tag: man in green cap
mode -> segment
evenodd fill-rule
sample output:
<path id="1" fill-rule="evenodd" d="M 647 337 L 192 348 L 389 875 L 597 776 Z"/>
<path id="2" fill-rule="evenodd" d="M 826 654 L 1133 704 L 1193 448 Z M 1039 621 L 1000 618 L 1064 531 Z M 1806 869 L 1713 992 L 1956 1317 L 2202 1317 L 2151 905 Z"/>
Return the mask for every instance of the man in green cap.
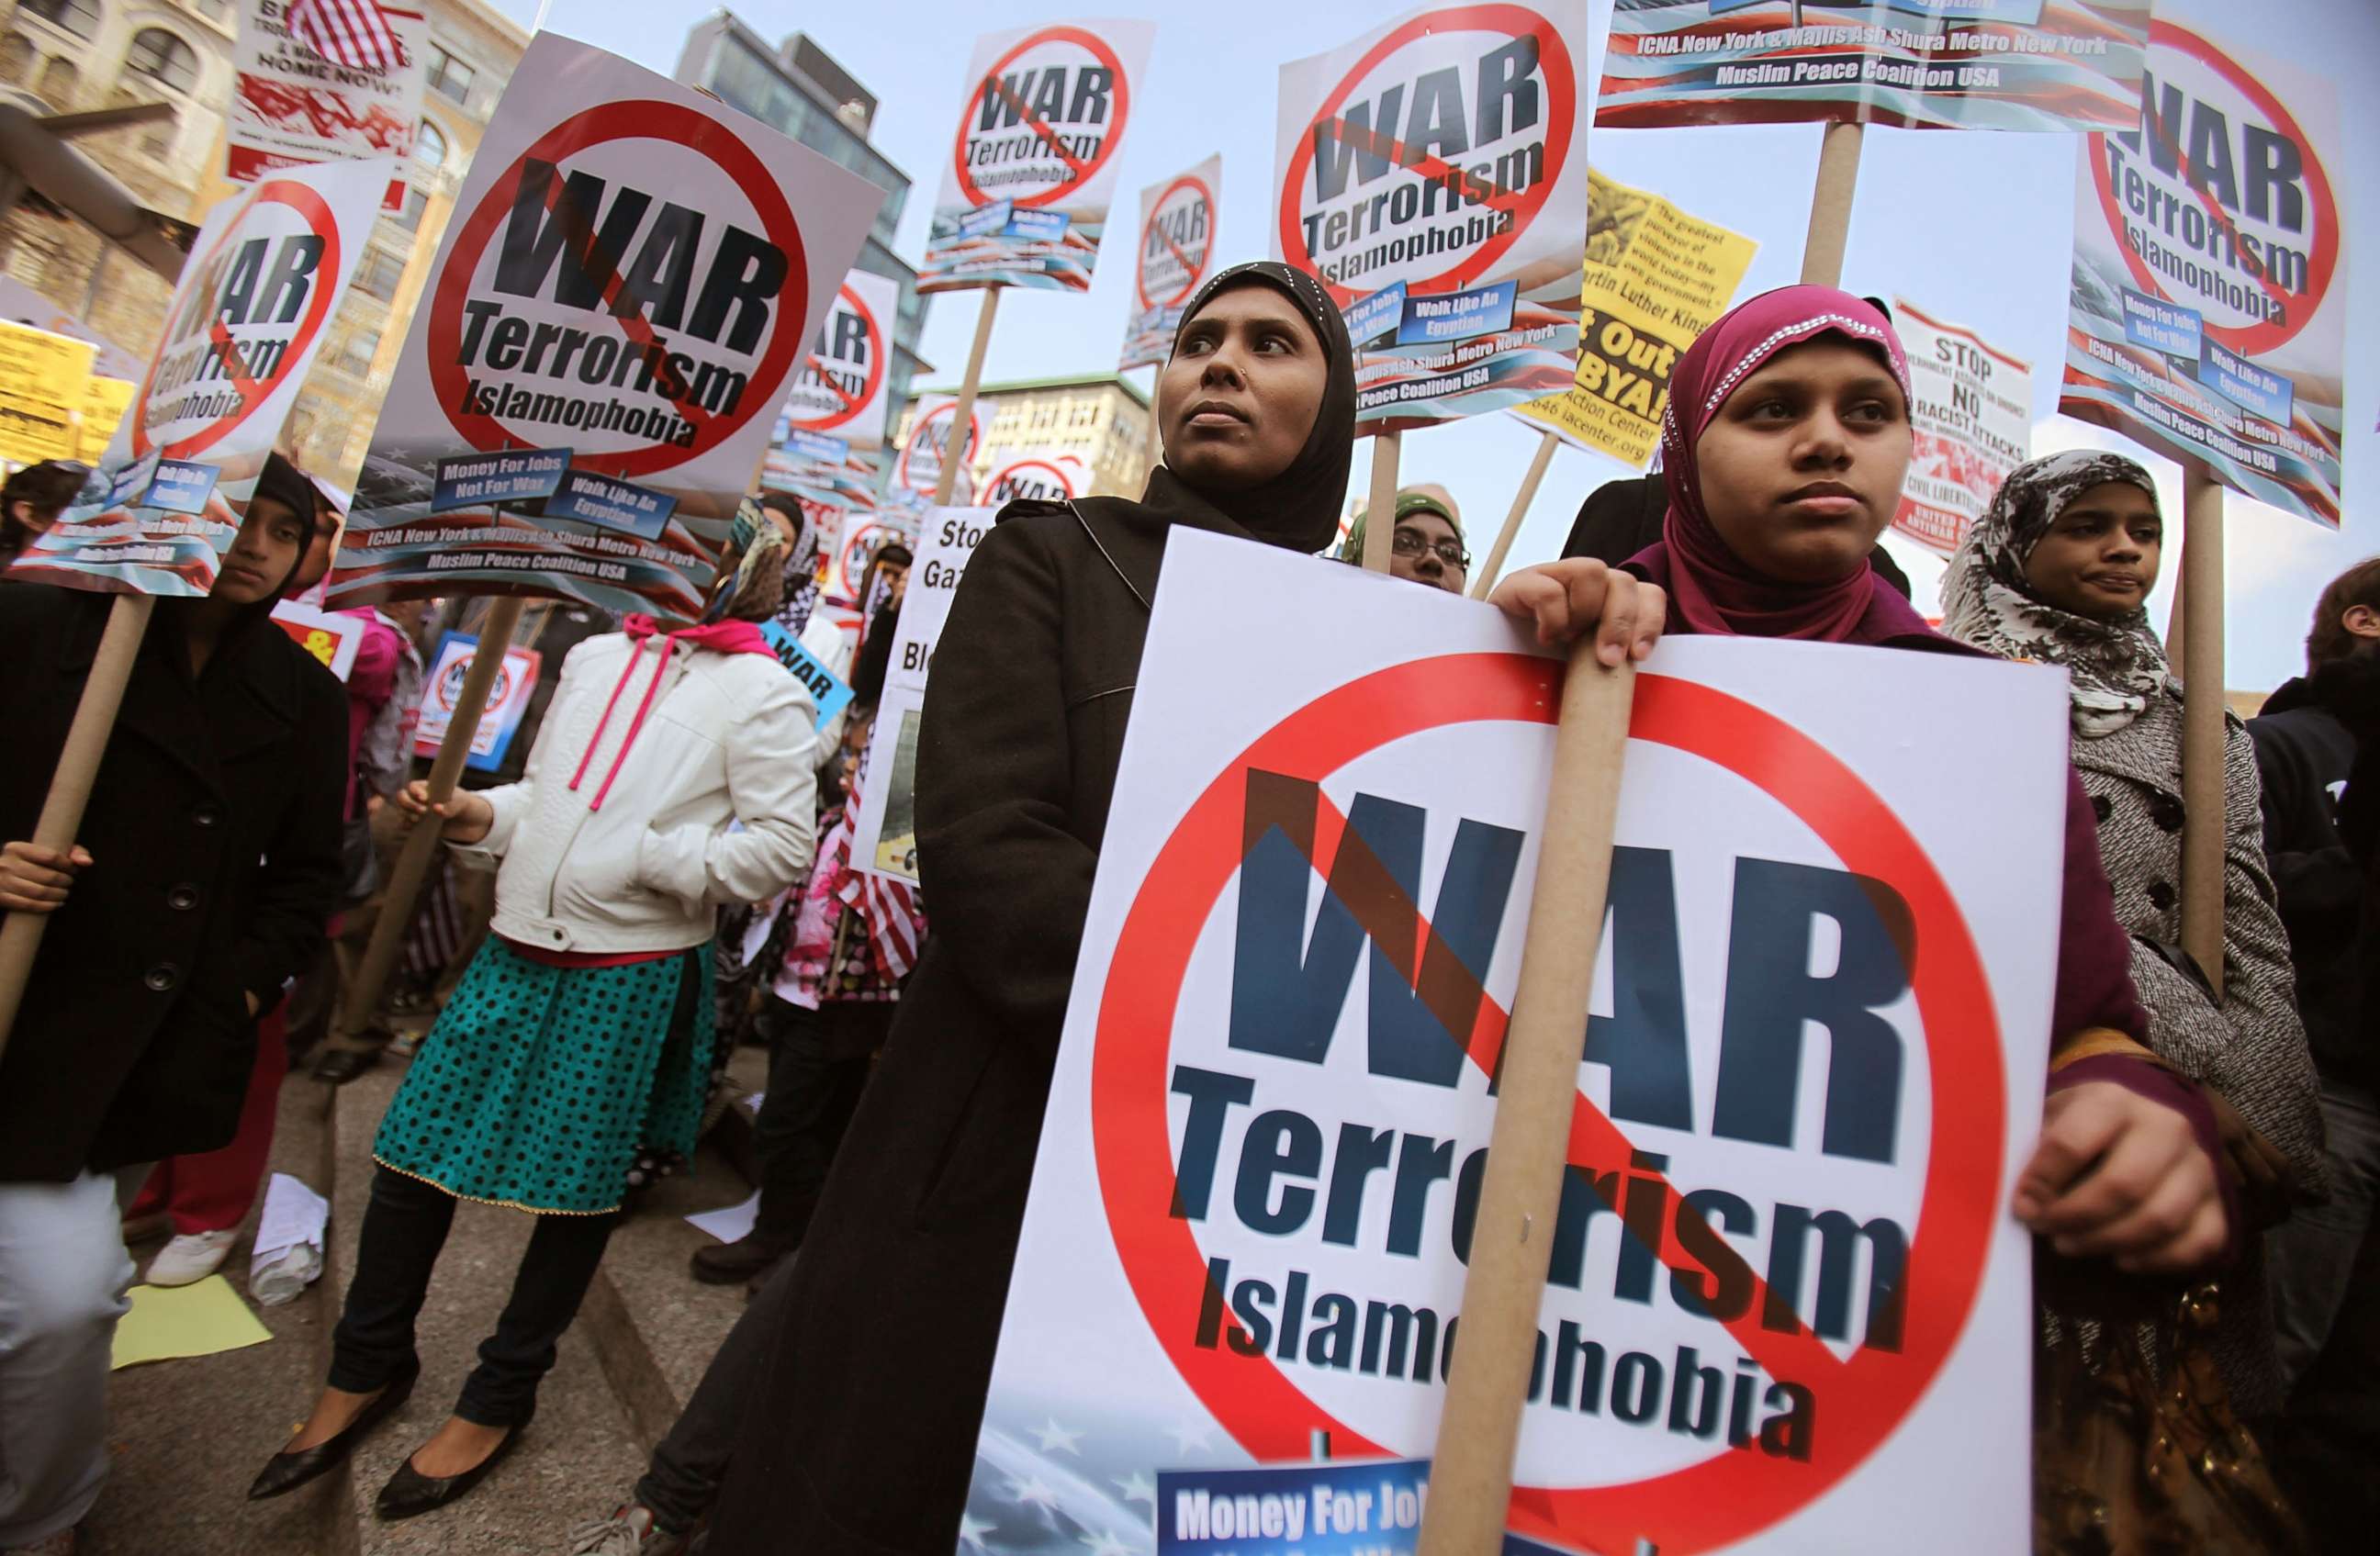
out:
<path id="1" fill-rule="evenodd" d="M 1435 484 L 1401 489 L 1395 500 L 1390 568 L 1390 575 L 1460 595 L 1465 590 L 1470 556 L 1465 548 L 1457 507 L 1450 493 Z M 1338 560 L 1358 565 L 1363 561 L 1366 515 L 1359 510 L 1338 553 Z"/>

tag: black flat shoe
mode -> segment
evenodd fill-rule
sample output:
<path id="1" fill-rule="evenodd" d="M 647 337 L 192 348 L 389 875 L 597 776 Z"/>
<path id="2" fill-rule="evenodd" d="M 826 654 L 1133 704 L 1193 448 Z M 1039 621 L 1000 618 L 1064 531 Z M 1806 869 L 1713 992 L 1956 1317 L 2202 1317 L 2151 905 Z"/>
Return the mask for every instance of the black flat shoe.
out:
<path id="1" fill-rule="evenodd" d="M 383 1388 L 346 1428 L 323 1442 L 306 1449 L 274 1453 L 253 1481 L 248 1492 L 248 1500 L 261 1500 L 278 1496 L 313 1480 L 344 1460 L 359 1441 L 407 1401 L 419 1374 L 419 1365 Z"/>
<path id="2" fill-rule="evenodd" d="M 402 1463 L 376 1498 L 375 1512 L 380 1519 L 393 1521 L 416 1516 L 449 1504 L 469 1492 L 509 1454 L 528 1426 L 527 1418 L 513 1426 L 486 1458 L 473 1467 L 449 1478 L 426 1477 L 413 1468 L 410 1455 Z"/>

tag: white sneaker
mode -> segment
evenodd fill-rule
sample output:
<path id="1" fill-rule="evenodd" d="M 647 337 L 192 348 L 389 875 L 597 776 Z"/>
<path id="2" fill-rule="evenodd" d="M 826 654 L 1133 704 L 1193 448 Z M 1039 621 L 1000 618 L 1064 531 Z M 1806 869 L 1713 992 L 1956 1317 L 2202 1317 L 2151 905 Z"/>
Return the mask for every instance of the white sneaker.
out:
<path id="1" fill-rule="evenodd" d="M 215 1273 L 224 1262 L 237 1236 L 236 1229 L 174 1236 L 152 1259 L 145 1276 L 147 1285 L 169 1287 L 190 1285 Z"/>

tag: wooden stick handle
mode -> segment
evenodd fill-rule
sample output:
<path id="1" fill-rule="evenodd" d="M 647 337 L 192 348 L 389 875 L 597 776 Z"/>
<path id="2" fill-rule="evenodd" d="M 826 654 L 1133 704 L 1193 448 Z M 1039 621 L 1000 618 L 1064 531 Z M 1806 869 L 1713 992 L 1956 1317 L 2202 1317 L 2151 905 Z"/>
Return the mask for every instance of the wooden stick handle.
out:
<path id="1" fill-rule="evenodd" d="M 433 815 L 418 820 L 406 838 L 393 868 L 361 962 L 344 996 L 337 1024 L 340 1034 L 367 1030 L 400 953 L 417 898 L 439 849 L 441 824 Z M 426 782 L 431 804 L 443 803 L 455 792 L 495 681 L 516 632 L 524 603 L 516 597 L 495 600 L 483 625 L 457 700 Z"/>
<path id="2" fill-rule="evenodd" d="M 1486 599 L 1500 574 L 1505 559 L 1553 457 L 1559 440 L 1553 432 L 1542 432 L 1540 444 L 1517 491 L 1508 515 L 1471 589 L 1472 598 Z"/>
<path id="3" fill-rule="evenodd" d="M 2219 998 L 2224 984 L 2226 810 L 2224 490 L 2200 461 L 2191 460 L 2185 467 L 2183 581 L 2189 617 L 2183 652 L 2182 787 L 2185 811 L 2181 868 L 2182 943 L 2207 975 Z"/>
<path id="4" fill-rule="evenodd" d="M 982 371 L 992 331 L 1001 288 L 986 287 L 965 374 L 953 408 L 952 425 L 936 488 L 935 505 L 949 506 L 953 501 L 958 472 L 973 452 L 969 434 Z"/>
<path id="5" fill-rule="evenodd" d="M 1366 570 L 1384 573 L 1389 570 L 1395 525 L 1394 513 L 1398 486 L 1401 448 L 1401 432 L 1384 431 L 1375 435 L 1368 496 L 1365 510 L 1366 535 L 1361 563 Z"/>
<path id="6" fill-rule="evenodd" d="M 1863 127 L 1855 122 L 1832 122 L 1825 129 L 1808 225 L 1801 280 L 1805 284 L 1840 286 L 1862 149 Z"/>
<path id="7" fill-rule="evenodd" d="M 42 848 L 63 850 L 73 847 L 127 687 L 153 610 L 155 597 L 144 594 L 115 595 L 30 840 Z M 7 1037 L 26 990 L 50 914 L 12 911 L 0 921 L 0 1055 L 5 1053 Z"/>
<path id="8" fill-rule="evenodd" d="M 1459 1344 L 1448 1381 L 1418 1548 L 1419 1556 L 1475 1556 L 1500 1549 L 1511 1493 L 1512 1466 L 1551 1251 L 1606 899 L 1634 670 L 1605 668 L 1595 658 L 1591 633 L 1574 644 L 1565 677 L 1540 853 L 1513 1009 L 1499 1072 L 1499 1094 L 1462 1300 Z"/>

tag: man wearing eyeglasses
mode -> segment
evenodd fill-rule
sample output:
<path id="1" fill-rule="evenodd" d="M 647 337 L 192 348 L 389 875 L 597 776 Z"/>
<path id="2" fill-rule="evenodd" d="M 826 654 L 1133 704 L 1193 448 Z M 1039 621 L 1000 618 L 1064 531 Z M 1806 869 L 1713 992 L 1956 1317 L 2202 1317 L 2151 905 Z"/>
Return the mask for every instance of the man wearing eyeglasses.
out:
<path id="1" fill-rule="evenodd" d="M 1463 592 L 1471 558 L 1464 546 L 1456 503 L 1444 489 L 1431 484 L 1401 489 L 1395 501 L 1390 572 L 1395 577 L 1460 594 Z M 1338 554 L 1340 561 L 1360 565 L 1363 559 L 1366 516 L 1359 512 Z"/>

